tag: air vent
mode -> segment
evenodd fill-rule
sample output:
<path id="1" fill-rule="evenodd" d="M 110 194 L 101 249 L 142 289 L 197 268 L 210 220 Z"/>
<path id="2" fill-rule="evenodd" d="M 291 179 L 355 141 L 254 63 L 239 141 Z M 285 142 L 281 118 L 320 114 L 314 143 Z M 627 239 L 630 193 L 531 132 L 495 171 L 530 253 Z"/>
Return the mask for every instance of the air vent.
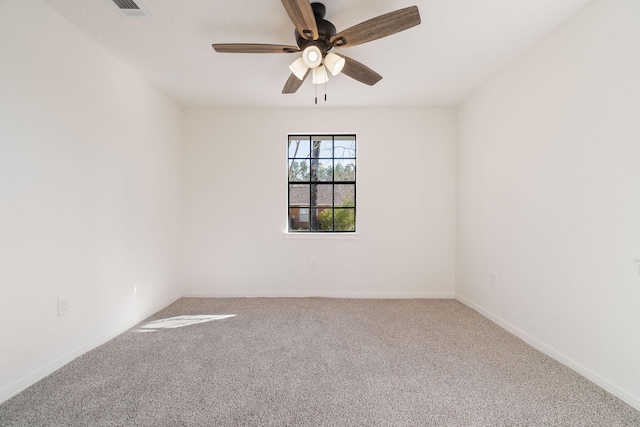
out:
<path id="1" fill-rule="evenodd" d="M 140 3 L 132 0 L 112 0 L 114 5 L 124 16 L 140 18 L 145 17 L 150 17 L 150 15 Z"/>

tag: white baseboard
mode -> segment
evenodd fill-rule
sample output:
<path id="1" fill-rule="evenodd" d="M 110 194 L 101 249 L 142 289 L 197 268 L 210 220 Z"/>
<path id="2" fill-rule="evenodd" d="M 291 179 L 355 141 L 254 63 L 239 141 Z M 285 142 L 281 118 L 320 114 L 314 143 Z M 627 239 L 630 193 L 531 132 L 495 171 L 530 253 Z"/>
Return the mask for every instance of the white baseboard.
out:
<path id="1" fill-rule="evenodd" d="M 188 291 L 183 293 L 183 297 L 188 298 L 221 298 L 244 297 L 252 298 L 263 297 L 313 297 L 363 299 L 455 299 L 455 293 L 451 292 L 324 292 L 257 292 L 227 292 L 205 291 Z"/>
<path id="2" fill-rule="evenodd" d="M 180 294 L 172 297 L 135 316 L 103 335 L 96 338 L 60 357 L 43 367 L 4 388 L 0 392 L 0 404 L 11 398 L 42 379 L 48 376 L 68 363 L 85 353 L 103 344 L 121 334 L 155 313 L 171 304 L 181 298 Z"/>
<path id="3" fill-rule="evenodd" d="M 617 397 L 636 409 L 640 410 L 640 399 L 629 394 L 585 367 L 552 348 L 513 325 L 485 309 L 459 294 L 456 294 L 455 299 L 466 305 L 521 339 L 533 347 L 538 350 L 575 371 L 579 374 L 588 379 L 608 392 Z"/>

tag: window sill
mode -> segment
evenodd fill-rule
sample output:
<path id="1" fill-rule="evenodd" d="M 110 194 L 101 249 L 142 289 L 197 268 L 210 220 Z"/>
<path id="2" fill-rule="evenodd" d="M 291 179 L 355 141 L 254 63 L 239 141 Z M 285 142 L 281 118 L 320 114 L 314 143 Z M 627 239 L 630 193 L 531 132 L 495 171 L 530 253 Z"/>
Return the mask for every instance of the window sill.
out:
<path id="1" fill-rule="evenodd" d="M 307 232 L 295 233 L 283 232 L 284 239 L 289 240 L 360 240 L 360 235 L 356 233 L 309 233 Z"/>

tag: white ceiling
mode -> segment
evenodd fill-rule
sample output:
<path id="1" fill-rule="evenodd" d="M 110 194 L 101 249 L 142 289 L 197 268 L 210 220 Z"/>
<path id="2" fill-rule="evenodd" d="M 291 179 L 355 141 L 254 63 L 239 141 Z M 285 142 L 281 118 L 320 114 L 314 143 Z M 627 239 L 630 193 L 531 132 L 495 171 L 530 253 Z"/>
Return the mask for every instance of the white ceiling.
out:
<path id="1" fill-rule="evenodd" d="M 314 105 L 314 86 L 308 78 L 295 95 L 282 95 L 281 90 L 290 73 L 288 66 L 299 54 L 218 54 L 211 48 L 211 43 L 265 43 L 295 45 L 294 28 L 279 0 L 135 0 L 150 12 L 151 18 L 128 18 L 119 13 L 110 0 L 43 0 L 50 6 L 109 51 L 136 69 L 150 82 L 184 107 L 310 107 Z M 338 32 L 370 18 L 415 4 L 419 7 L 422 23 L 418 26 L 392 36 L 349 48 L 335 49 L 377 71 L 384 78 L 372 88 L 343 75 L 334 76 L 326 85 L 328 102 L 323 102 L 324 86 L 318 86 L 318 106 L 337 107 L 403 107 L 456 105 L 500 67 L 535 43 L 591 0 L 323 0 L 327 10 L 326 18 L 336 26 Z"/>

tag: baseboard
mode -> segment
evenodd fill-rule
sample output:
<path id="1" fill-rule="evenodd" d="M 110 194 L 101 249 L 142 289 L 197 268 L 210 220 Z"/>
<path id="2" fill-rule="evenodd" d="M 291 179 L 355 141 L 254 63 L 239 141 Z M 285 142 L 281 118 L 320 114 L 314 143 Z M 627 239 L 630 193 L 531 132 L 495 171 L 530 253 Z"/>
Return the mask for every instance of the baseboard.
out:
<path id="1" fill-rule="evenodd" d="M 38 370 L 11 384 L 0 391 L 0 404 L 6 401 L 42 379 L 48 376 L 68 363 L 85 353 L 103 344 L 121 334 L 155 313 L 171 304 L 181 298 L 181 295 L 176 295 L 135 316 L 103 335 L 92 340 L 85 344 L 62 356 Z"/>
<path id="2" fill-rule="evenodd" d="M 588 379 L 608 392 L 617 397 L 636 409 L 640 410 L 640 399 L 632 396 L 590 370 L 547 345 L 506 321 L 468 299 L 456 293 L 455 299 L 466 305 L 521 339 L 536 349 L 559 362 L 570 368 L 579 374 Z"/>
<path id="3" fill-rule="evenodd" d="M 451 292 L 323 292 L 227 292 L 205 291 L 188 291 L 183 293 L 183 297 L 188 298 L 221 298 L 244 297 L 252 298 L 263 297 L 313 297 L 363 299 L 455 299 L 455 293 Z"/>

